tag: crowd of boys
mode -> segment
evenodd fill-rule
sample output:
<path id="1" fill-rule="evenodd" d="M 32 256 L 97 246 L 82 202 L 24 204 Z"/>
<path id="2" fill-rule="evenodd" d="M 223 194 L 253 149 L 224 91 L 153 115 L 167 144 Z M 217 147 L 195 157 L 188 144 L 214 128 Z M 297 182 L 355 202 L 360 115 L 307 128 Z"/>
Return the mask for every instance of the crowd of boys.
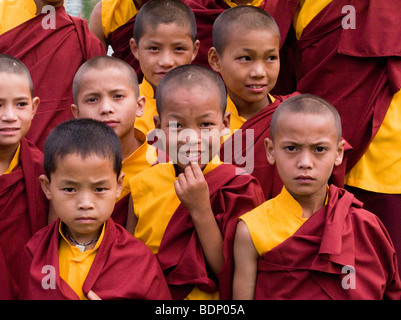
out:
<path id="1" fill-rule="evenodd" d="M 399 135 L 401 72 L 399 43 L 379 42 L 374 18 L 367 21 L 379 7 L 389 24 L 398 22 L 391 15 L 397 5 L 377 0 L 355 5 L 359 29 L 344 28 L 342 8 L 346 1 L 303 1 L 155 0 L 145 1 L 103 0 L 94 8 L 88 28 L 86 21 L 67 15 L 61 1 L 45 1 L 54 8 L 56 28 L 43 28 L 45 2 L 37 0 L 15 1 L 0 1 L 0 38 L 0 288 L 0 299 L 331 299 L 401 299 L 400 261 L 401 239 L 398 230 L 401 199 Z M 109 44 L 114 49 L 113 57 L 105 55 Z M 386 31 L 384 38 L 398 35 Z"/>

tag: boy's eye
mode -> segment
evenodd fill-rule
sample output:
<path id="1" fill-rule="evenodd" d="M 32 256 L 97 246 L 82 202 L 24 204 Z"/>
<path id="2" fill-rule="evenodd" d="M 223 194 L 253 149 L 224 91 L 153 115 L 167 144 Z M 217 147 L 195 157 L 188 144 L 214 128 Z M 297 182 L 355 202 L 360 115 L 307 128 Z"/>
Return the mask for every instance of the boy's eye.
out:
<path id="1" fill-rule="evenodd" d="M 296 151 L 296 147 L 294 146 L 286 146 L 285 149 L 287 151 L 292 152 Z"/>
<path id="2" fill-rule="evenodd" d="M 319 153 L 321 153 L 325 151 L 327 149 L 324 147 L 316 147 L 315 151 Z"/>
<path id="3" fill-rule="evenodd" d="M 251 61 L 251 58 L 248 56 L 242 56 L 237 59 L 240 61 Z"/>
<path id="4" fill-rule="evenodd" d="M 147 50 L 152 51 L 158 51 L 159 48 L 156 46 L 151 46 L 147 48 L 149 49 Z"/>
<path id="5" fill-rule="evenodd" d="M 94 97 L 91 97 L 86 99 L 86 103 L 94 103 L 98 100 Z"/>
<path id="6" fill-rule="evenodd" d="M 124 97 L 122 94 L 115 94 L 113 98 L 116 99 L 120 99 Z"/>
<path id="7" fill-rule="evenodd" d="M 67 188 L 63 188 L 62 190 L 67 193 L 71 193 L 75 192 L 75 189 L 71 187 Z"/>
<path id="8" fill-rule="evenodd" d="M 170 122 L 169 123 L 169 127 L 172 128 L 182 128 L 182 125 L 174 121 Z"/>
<path id="9" fill-rule="evenodd" d="M 108 189 L 104 187 L 99 187 L 95 189 L 96 194 L 97 193 L 101 193 L 106 191 Z"/>
<path id="10" fill-rule="evenodd" d="M 17 108 L 18 107 L 22 108 L 28 105 L 28 103 L 26 102 L 18 102 L 17 104 Z"/>
<path id="11" fill-rule="evenodd" d="M 278 59 L 278 57 L 274 55 L 275 56 L 270 56 L 265 60 L 270 61 L 274 61 Z"/>
<path id="12" fill-rule="evenodd" d="M 201 124 L 201 127 L 208 127 L 213 126 L 213 123 L 209 122 L 205 122 Z"/>

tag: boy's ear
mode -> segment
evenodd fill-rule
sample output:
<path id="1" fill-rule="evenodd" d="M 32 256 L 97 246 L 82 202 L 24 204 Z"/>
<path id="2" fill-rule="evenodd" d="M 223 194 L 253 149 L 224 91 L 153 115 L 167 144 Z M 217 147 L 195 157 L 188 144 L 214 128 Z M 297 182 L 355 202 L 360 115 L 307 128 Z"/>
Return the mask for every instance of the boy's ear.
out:
<path id="1" fill-rule="evenodd" d="M 78 107 L 74 104 L 71 104 L 71 109 L 74 117 L 77 119 L 79 118 L 79 111 Z"/>
<path id="2" fill-rule="evenodd" d="M 131 38 L 130 41 L 130 48 L 132 53 L 137 60 L 139 60 L 137 54 L 138 56 L 138 46 L 134 38 Z"/>
<path id="3" fill-rule="evenodd" d="M 336 166 L 342 165 L 341 164 L 343 160 L 345 144 L 345 140 L 343 138 L 339 143 L 337 149 L 337 154 L 334 164 Z"/>
<path id="4" fill-rule="evenodd" d="M 265 138 L 264 143 L 266 151 L 267 160 L 269 163 L 269 164 L 273 165 L 275 164 L 275 160 L 274 151 L 273 142 L 271 139 L 267 138 Z"/>
<path id="5" fill-rule="evenodd" d="M 117 180 L 117 187 L 116 194 L 116 198 L 119 198 L 121 194 L 123 186 L 123 182 L 125 174 L 125 173 L 121 171 L 119 176 Z"/>
<path id="6" fill-rule="evenodd" d="M 216 47 L 211 47 L 208 52 L 208 60 L 209 64 L 214 71 L 219 73 L 221 72 L 220 65 L 220 58 L 215 48 Z"/>
<path id="7" fill-rule="evenodd" d="M 32 100 L 32 119 L 36 113 L 40 103 L 40 101 L 39 97 L 34 97 Z"/>
<path id="8" fill-rule="evenodd" d="M 44 174 L 43 174 L 39 176 L 39 180 L 40 180 L 41 187 L 44 193 L 48 200 L 52 200 L 51 199 L 50 182 L 48 177 Z"/>
<path id="9" fill-rule="evenodd" d="M 231 130 L 230 129 L 230 123 L 231 117 L 231 113 L 230 111 L 226 111 L 223 117 L 223 122 L 225 129 Z"/>
<path id="10" fill-rule="evenodd" d="M 200 45 L 200 41 L 198 40 L 196 40 L 194 44 L 194 48 L 192 56 L 191 62 L 195 59 L 199 51 Z"/>
<path id="11" fill-rule="evenodd" d="M 141 95 L 143 96 L 139 96 L 137 100 L 137 104 L 136 117 L 140 117 L 143 116 L 145 107 L 146 100 L 145 96 Z"/>
<path id="12" fill-rule="evenodd" d="M 160 116 L 158 115 L 154 115 L 153 120 L 154 120 L 155 128 L 157 129 L 161 129 L 161 123 Z"/>

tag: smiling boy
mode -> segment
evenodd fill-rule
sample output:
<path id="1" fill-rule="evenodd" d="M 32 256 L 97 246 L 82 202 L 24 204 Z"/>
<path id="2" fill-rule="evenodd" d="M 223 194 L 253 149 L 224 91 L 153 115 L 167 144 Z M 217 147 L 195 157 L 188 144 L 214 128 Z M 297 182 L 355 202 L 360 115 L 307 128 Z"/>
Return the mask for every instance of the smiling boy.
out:
<path id="1" fill-rule="evenodd" d="M 39 181 L 39 177 L 43 172 L 43 154 L 29 141 L 25 137 L 31 127 L 31 123 L 39 104 L 39 98 L 33 96 L 33 85 L 29 71 L 22 62 L 11 56 L 0 54 L 0 214 L 1 218 L 0 227 L 0 299 L 14 299 L 18 297 L 18 275 L 20 259 L 24 246 L 34 233 L 47 225 L 48 201 L 41 190 Z"/>
<path id="2" fill-rule="evenodd" d="M 155 128 L 153 118 L 157 114 L 155 97 L 158 84 L 167 72 L 181 65 L 190 64 L 196 56 L 199 48 L 199 42 L 196 38 L 197 30 L 194 14 L 188 6 L 179 0 L 152 0 L 143 5 L 136 16 L 134 28 L 133 37 L 130 41 L 131 50 L 134 56 L 139 62 L 141 70 L 144 75 L 143 81 L 140 85 L 140 94 L 146 96 L 146 103 L 143 117 L 136 122 L 135 127 L 146 134 Z"/>
<path id="3" fill-rule="evenodd" d="M 318 97 L 306 94 L 289 98 L 278 107 L 274 114 L 271 125 L 271 138 L 265 140 L 267 158 L 270 164 L 275 164 L 284 185 L 282 193 L 241 217 L 237 227 L 234 247 L 235 267 L 233 289 L 235 299 L 381 299 L 386 298 L 399 299 L 401 295 L 401 285 L 394 248 L 387 232 L 377 217 L 362 208 L 362 204 L 350 193 L 333 185 L 329 187 L 327 183 L 334 167 L 342 163 L 345 142 L 341 138 L 341 121 L 338 113 L 332 105 Z M 356 288 L 348 289 L 344 284 L 344 267 L 352 269 L 356 278 Z"/>
<path id="4" fill-rule="evenodd" d="M 52 201 L 58 219 L 48 226 L 37 232 L 25 247 L 20 298 L 25 299 L 84 299 L 96 297 L 102 299 L 168 299 L 170 295 L 164 278 L 156 259 L 149 249 L 110 218 L 116 201 L 122 190 L 124 173 L 121 172 L 121 147 L 118 137 L 110 127 L 94 119 L 75 119 L 60 124 L 49 135 L 45 144 L 44 167 L 46 174 L 39 176 L 42 188 L 48 199 Z M 54 269 L 52 281 L 54 287 L 44 286 L 43 266 L 50 266 Z"/>
<path id="5" fill-rule="evenodd" d="M 155 118 L 156 132 L 160 133 L 160 138 L 165 138 L 165 152 L 170 155 L 172 161 L 168 163 L 161 163 L 143 171 L 130 180 L 134 213 L 135 237 L 146 243 L 157 256 L 164 272 L 174 299 L 213 299 L 230 297 L 232 274 L 232 242 L 236 223 L 239 215 L 256 206 L 264 199 L 262 191 L 256 179 L 247 174 L 237 175 L 235 166 L 222 163 L 218 156 L 222 137 L 220 132 L 229 127 L 229 113 L 225 113 L 226 103 L 226 92 L 224 84 L 218 74 L 207 68 L 193 65 L 184 65 L 171 70 L 160 82 L 156 97 L 158 114 Z"/>

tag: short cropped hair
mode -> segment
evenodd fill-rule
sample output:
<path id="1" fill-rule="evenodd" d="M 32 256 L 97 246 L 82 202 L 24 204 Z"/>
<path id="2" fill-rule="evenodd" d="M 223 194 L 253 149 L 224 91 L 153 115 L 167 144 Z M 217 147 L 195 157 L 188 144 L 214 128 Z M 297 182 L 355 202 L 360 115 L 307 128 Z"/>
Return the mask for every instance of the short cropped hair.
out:
<path id="1" fill-rule="evenodd" d="M 120 141 L 114 130 L 103 123 L 94 119 L 84 118 L 79 119 L 74 119 L 66 121 L 60 124 L 53 129 L 48 136 L 45 142 L 44 149 L 44 170 L 49 180 L 52 173 L 56 172 L 57 166 L 57 161 L 71 154 L 76 154 L 84 158 L 91 155 L 96 155 L 103 158 L 109 158 L 113 163 L 113 168 L 118 180 L 122 166 L 122 154 Z"/>
<path id="2" fill-rule="evenodd" d="M 33 97 L 33 84 L 31 76 L 29 71 L 25 64 L 16 58 L 9 55 L 4 54 L 0 54 L 0 72 L 15 74 L 25 76 L 28 82 L 29 87 L 31 96 L 32 99 Z"/>
<path id="3" fill-rule="evenodd" d="M 112 67 L 122 70 L 125 70 L 127 73 L 127 78 L 130 84 L 134 90 L 137 97 L 139 94 L 138 79 L 135 71 L 129 64 L 122 60 L 117 58 L 106 55 L 101 55 L 93 58 L 89 60 L 82 64 L 76 73 L 73 80 L 73 98 L 75 103 L 78 107 L 78 95 L 80 90 L 81 82 L 81 78 L 83 74 L 89 70 L 94 69 L 102 69 Z"/>
<path id="4" fill-rule="evenodd" d="M 161 116 L 163 105 L 163 99 L 164 97 L 178 88 L 188 88 L 188 89 L 199 86 L 204 89 L 205 94 L 209 94 L 213 90 L 217 90 L 219 97 L 222 114 L 224 115 L 227 104 L 227 94 L 224 82 L 218 74 L 210 69 L 203 66 L 189 64 L 187 65 L 182 65 L 175 68 L 170 71 L 163 77 L 158 86 L 156 93 L 156 105 L 159 116 Z"/>
<path id="5" fill-rule="evenodd" d="M 323 98 L 310 94 L 302 94 L 293 96 L 285 100 L 281 103 L 273 114 L 270 126 L 270 134 L 273 141 L 276 132 L 279 118 L 285 117 L 285 113 L 317 114 L 324 115 L 331 115 L 334 120 L 338 135 L 338 143 L 341 139 L 342 133 L 341 119 L 339 114 L 335 107 Z"/>
<path id="6" fill-rule="evenodd" d="M 197 28 L 195 16 L 190 7 L 181 1 L 177 0 L 150 0 L 140 9 L 136 16 L 133 31 L 133 37 L 137 44 L 150 27 L 152 30 L 156 28 L 161 24 L 166 24 L 175 23 L 180 26 L 185 27 L 189 27 L 190 33 L 193 43 L 195 43 L 197 35 Z"/>
<path id="7" fill-rule="evenodd" d="M 240 30 L 245 30 L 246 32 L 256 30 L 262 30 L 271 31 L 277 34 L 279 40 L 280 42 L 280 32 L 277 24 L 273 17 L 268 13 L 260 8 L 247 5 L 242 5 L 231 8 L 224 11 L 217 17 L 213 25 L 213 29 L 212 33 L 213 37 L 213 45 L 219 55 L 223 54 L 225 48 L 230 39 Z"/>

